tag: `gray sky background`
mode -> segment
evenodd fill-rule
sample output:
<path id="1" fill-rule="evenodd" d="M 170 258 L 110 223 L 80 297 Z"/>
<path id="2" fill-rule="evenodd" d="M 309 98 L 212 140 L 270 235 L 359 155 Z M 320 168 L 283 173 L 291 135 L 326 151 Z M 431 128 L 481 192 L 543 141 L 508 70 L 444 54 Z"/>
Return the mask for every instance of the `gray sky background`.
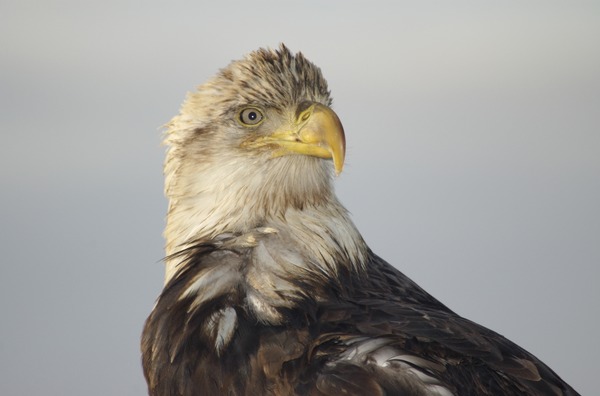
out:
<path id="1" fill-rule="evenodd" d="M 329 82 L 348 139 L 347 167 L 337 183 L 337 191 L 372 248 L 460 314 L 500 332 L 542 359 L 583 394 L 596 394 L 600 327 L 600 54 L 600 3 L 595 1 L 412 2 L 302 1 L 203 1 L 0 1 L 0 184 L 0 315 L 0 395 L 142 395 L 146 392 L 139 359 L 139 335 L 162 285 L 162 233 L 166 203 L 162 191 L 161 126 L 176 114 L 185 94 L 229 62 L 260 46 L 277 46 L 280 41 L 319 64 Z"/>

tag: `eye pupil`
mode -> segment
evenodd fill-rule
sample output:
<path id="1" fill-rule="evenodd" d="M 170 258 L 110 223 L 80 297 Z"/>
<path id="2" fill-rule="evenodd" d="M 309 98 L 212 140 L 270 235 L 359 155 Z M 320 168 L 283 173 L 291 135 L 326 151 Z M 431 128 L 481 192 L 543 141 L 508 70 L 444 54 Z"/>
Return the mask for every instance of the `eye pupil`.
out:
<path id="1" fill-rule="evenodd" d="M 248 114 L 248 118 L 251 120 L 255 120 L 257 117 L 257 116 L 256 112 L 252 111 Z"/>

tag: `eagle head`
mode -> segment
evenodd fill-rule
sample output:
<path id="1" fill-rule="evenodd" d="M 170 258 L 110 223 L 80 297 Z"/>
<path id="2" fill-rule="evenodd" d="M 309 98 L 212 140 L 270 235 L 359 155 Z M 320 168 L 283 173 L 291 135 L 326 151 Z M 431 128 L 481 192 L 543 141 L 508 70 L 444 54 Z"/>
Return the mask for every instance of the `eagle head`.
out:
<path id="1" fill-rule="evenodd" d="M 251 53 L 241 60 L 234 61 L 195 91 L 188 94 L 178 115 L 168 124 L 165 140 L 168 149 L 165 164 L 165 192 L 170 202 L 166 229 L 167 255 L 173 254 L 193 241 L 213 239 L 222 233 L 242 233 L 266 223 L 272 218 L 289 216 L 289 210 L 303 210 L 307 208 L 338 206 L 332 187 L 332 175 L 342 172 L 345 154 L 345 137 L 342 125 L 337 115 L 330 107 L 332 102 L 328 86 L 319 68 L 309 61 L 300 53 L 294 54 L 282 44 L 277 50 L 261 49 Z"/>

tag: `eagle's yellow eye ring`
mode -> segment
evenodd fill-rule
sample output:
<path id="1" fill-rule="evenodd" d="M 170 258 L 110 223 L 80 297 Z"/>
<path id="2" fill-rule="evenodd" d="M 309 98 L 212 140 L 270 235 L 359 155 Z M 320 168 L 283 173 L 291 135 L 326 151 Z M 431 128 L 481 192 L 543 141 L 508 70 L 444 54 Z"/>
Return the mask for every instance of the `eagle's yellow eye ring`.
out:
<path id="1" fill-rule="evenodd" d="M 244 126 L 254 127 L 259 125 L 264 120 L 264 116 L 262 112 L 258 109 L 253 107 L 243 108 L 239 113 L 238 121 Z"/>

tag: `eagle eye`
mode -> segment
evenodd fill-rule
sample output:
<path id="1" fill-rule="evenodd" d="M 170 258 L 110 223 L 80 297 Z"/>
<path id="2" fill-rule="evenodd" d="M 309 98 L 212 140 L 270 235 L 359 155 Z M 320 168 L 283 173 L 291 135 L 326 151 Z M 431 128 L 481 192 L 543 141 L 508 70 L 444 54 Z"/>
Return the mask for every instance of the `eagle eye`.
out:
<path id="1" fill-rule="evenodd" d="M 264 117 L 261 111 L 255 108 L 246 108 L 241 110 L 239 114 L 239 121 L 245 126 L 255 126 L 261 123 Z"/>

